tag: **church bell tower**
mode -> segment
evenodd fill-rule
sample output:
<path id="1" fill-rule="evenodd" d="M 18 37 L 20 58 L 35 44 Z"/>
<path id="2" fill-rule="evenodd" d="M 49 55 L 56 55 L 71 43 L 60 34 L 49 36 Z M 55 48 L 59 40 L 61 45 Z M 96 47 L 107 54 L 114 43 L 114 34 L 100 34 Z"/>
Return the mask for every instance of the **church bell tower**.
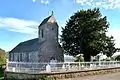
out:
<path id="1" fill-rule="evenodd" d="M 38 29 L 39 29 L 38 33 L 39 37 L 40 51 L 39 50 L 40 56 L 39 61 L 42 62 L 50 62 L 51 59 L 54 59 L 58 61 L 59 62 L 63 62 L 64 57 L 63 56 L 63 52 L 61 47 L 58 41 L 58 29 L 59 27 L 54 16 L 53 11 L 52 12 L 52 13 L 49 17 L 45 18 L 39 26 Z"/>

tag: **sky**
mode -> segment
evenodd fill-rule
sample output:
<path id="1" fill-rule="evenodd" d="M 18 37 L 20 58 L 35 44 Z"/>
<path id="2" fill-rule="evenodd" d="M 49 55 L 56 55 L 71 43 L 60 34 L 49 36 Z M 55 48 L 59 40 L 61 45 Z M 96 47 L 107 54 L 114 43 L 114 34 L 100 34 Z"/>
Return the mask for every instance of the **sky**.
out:
<path id="1" fill-rule="evenodd" d="M 12 50 L 15 46 L 21 42 L 38 37 L 38 26 L 44 18 L 45 18 L 51 14 L 51 11 L 54 11 L 54 15 L 58 23 L 59 27 L 59 34 L 61 34 L 61 27 L 64 27 L 66 23 L 66 22 L 69 18 L 72 15 L 76 12 L 82 9 L 91 9 L 95 7 L 99 7 L 101 12 L 103 16 L 107 16 L 107 19 L 110 24 L 109 29 L 107 34 L 109 35 L 113 35 L 115 40 L 116 45 L 115 46 L 120 48 L 120 9 L 120 0 L 0 0 L 0 48 L 4 49 L 4 50 L 8 51 Z"/>

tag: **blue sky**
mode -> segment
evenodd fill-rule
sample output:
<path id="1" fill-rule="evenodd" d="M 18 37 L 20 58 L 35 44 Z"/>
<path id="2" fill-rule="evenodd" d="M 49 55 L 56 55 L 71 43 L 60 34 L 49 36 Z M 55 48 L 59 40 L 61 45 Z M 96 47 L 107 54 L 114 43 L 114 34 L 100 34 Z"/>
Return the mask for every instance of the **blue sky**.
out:
<path id="1" fill-rule="evenodd" d="M 99 7 L 101 12 L 103 16 L 107 16 L 108 20 L 110 24 L 110 28 L 107 34 L 109 35 L 113 35 L 116 41 L 116 47 L 120 47 L 119 45 L 120 43 L 120 37 L 119 33 L 120 27 L 120 0 L 1 0 L 0 3 L 0 48 L 5 49 L 3 50 L 9 51 L 13 48 L 19 43 L 25 41 L 29 39 L 36 38 L 38 34 L 37 33 L 37 27 L 43 19 L 50 15 L 52 10 L 53 12 L 54 10 L 54 15 L 61 29 L 61 25 L 63 28 L 65 24 L 68 19 L 72 14 L 81 9 L 86 9 L 90 8 Z"/>

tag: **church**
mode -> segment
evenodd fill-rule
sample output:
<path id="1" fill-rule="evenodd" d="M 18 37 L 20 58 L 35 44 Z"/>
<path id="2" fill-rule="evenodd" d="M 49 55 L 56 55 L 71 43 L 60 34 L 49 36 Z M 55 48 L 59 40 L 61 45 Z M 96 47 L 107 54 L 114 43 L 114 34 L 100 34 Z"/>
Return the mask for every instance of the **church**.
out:
<path id="1" fill-rule="evenodd" d="M 38 27 L 38 38 L 33 39 L 19 43 L 18 45 L 9 52 L 9 61 L 22 62 L 38 62 L 38 63 L 40 62 L 45 63 L 43 62 L 48 63 L 49 63 L 51 59 L 52 60 L 56 60 L 58 62 L 64 62 L 64 56 L 63 51 L 60 44 L 59 45 L 58 38 L 58 31 L 59 27 L 53 14 L 53 11 L 52 14 L 43 20 Z"/>

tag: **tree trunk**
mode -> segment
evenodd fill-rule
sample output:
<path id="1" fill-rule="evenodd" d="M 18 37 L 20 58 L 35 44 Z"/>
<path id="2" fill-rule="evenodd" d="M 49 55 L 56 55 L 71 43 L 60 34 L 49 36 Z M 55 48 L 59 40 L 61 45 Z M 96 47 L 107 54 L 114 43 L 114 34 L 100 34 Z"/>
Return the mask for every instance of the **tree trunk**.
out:
<path id="1" fill-rule="evenodd" d="M 86 62 L 90 62 L 91 59 L 90 54 L 91 53 L 84 53 L 84 61 Z"/>

